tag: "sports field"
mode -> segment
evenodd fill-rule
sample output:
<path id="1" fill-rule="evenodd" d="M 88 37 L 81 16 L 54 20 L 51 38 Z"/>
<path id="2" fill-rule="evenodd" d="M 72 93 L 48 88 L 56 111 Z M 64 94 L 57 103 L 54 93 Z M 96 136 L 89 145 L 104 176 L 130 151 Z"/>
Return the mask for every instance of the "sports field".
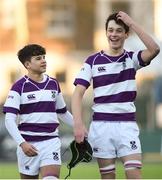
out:
<path id="1" fill-rule="evenodd" d="M 97 164 L 96 163 L 82 164 L 84 163 L 80 164 L 74 168 L 72 170 L 71 175 L 69 179 L 100 179 L 100 176 L 98 170 Z M 162 179 L 162 164 L 160 163 L 146 163 L 148 164 L 144 164 L 142 171 L 143 177 L 143 179 Z M 14 163 L 0 163 L 0 179 L 18 179 L 19 177 L 19 175 L 17 171 L 17 165 Z M 117 164 L 117 178 L 120 179 L 124 179 L 124 177 L 123 168 L 121 164 Z M 66 167 L 66 165 L 65 163 L 62 167 L 61 172 L 61 178 L 64 179 L 64 178 L 68 173 L 68 171 Z"/>

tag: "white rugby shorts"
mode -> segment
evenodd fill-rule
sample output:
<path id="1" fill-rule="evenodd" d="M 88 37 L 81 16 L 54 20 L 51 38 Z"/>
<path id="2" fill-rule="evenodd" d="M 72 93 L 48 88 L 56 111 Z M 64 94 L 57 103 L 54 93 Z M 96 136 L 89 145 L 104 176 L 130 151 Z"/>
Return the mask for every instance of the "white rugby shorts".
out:
<path id="1" fill-rule="evenodd" d="M 61 165 L 61 157 L 60 153 L 61 143 L 59 138 L 55 138 L 47 140 L 38 142 L 30 142 L 38 151 L 38 155 L 33 157 L 29 157 L 26 155 L 25 155 L 20 146 L 18 146 L 17 151 L 17 155 L 19 172 L 26 175 L 31 175 L 31 176 L 40 174 L 39 173 L 39 171 L 40 167 L 50 165 Z"/>
<path id="2" fill-rule="evenodd" d="M 139 138 L 139 130 L 138 126 L 136 122 L 117 122 L 97 121 L 92 121 L 90 127 L 89 131 L 88 140 L 92 147 L 93 151 L 93 156 L 97 158 L 106 158 L 104 159 L 111 158 L 121 157 L 125 156 L 138 153 L 141 153 L 141 146 Z"/>

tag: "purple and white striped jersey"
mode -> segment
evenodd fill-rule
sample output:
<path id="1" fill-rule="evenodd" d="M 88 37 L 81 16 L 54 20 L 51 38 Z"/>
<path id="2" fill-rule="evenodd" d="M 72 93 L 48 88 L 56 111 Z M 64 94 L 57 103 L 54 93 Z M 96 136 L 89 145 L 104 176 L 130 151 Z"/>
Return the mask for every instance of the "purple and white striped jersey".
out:
<path id="1" fill-rule="evenodd" d="M 25 76 L 16 82 L 12 87 L 10 91 L 7 99 L 4 105 L 3 110 L 4 113 L 13 113 L 19 116 L 19 121 L 18 128 L 21 134 L 26 141 L 39 141 L 49 139 L 58 136 L 58 131 L 59 121 L 57 117 L 57 113 L 66 113 L 67 109 L 66 110 L 66 105 L 62 96 L 58 81 L 44 74 L 44 82 L 38 83 L 30 79 L 29 77 Z"/>
<path id="2" fill-rule="evenodd" d="M 91 80 L 93 81 L 94 101 L 94 105 L 92 106 L 93 112 L 93 120 L 96 121 L 135 121 L 135 113 L 136 109 L 134 103 L 136 96 L 136 84 L 135 79 L 136 71 L 142 67 L 147 65 L 141 60 L 141 51 L 137 52 L 128 52 L 125 50 L 123 54 L 119 56 L 110 56 L 102 51 L 88 57 L 84 64 L 84 65 L 74 82 L 74 85 L 80 84 L 87 88 L 90 86 Z"/>

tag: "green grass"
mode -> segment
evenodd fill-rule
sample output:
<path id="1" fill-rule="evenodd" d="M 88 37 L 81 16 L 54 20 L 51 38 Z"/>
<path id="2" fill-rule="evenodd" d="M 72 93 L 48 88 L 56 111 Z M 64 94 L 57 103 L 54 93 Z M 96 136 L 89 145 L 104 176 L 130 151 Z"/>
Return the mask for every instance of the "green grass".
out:
<path id="1" fill-rule="evenodd" d="M 97 164 L 96 163 L 82 164 L 84 163 L 80 164 L 74 168 L 72 170 L 71 174 L 70 179 L 100 179 L 100 177 Z M 145 163 L 142 170 L 143 179 L 162 179 L 162 172 L 161 174 L 162 164 L 160 163 Z M 19 178 L 19 174 L 17 171 L 17 165 L 14 163 L 0 163 L 0 179 L 17 179 Z M 124 179 L 124 173 L 122 165 L 119 162 L 117 165 L 117 170 L 116 175 L 117 173 L 117 179 Z M 64 178 L 68 173 L 68 169 L 66 168 L 66 164 L 64 164 L 61 169 L 61 178 L 64 179 Z"/>

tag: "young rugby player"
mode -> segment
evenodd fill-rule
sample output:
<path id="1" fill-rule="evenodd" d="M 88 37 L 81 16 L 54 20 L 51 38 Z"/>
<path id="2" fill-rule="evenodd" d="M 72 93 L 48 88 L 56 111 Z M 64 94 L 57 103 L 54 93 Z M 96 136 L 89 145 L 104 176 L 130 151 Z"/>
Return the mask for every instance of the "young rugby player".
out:
<path id="1" fill-rule="evenodd" d="M 5 120 L 6 127 L 10 134 L 17 143 L 18 144 L 17 153 L 18 165 L 21 179 L 38 179 L 40 174 L 43 179 L 59 179 L 61 161 L 60 152 L 61 143 L 59 137 L 58 129 L 59 125 L 58 117 L 66 123 L 71 126 L 73 126 L 73 119 L 71 113 L 66 109 L 66 105 L 64 101 L 58 81 L 54 78 L 52 78 L 45 74 L 46 70 L 47 63 L 45 58 L 46 52 L 45 48 L 39 45 L 35 44 L 29 44 L 22 48 L 18 53 L 18 57 L 29 73 L 23 77 L 15 83 L 13 85 L 5 102 L 3 110 L 6 115 Z M 16 122 L 17 116 L 19 116 L 19 122 L 17 127 Z"/>
<path id="2" fill-rule="evenodd" d="M 129 16 L 124 12 L 121 11 L 118 13 L 111 14 L 106 21 L 106 34 L 109 46 L 106 50 L 102 50 L 99 52 L 88 57 L 83 66 L 74 83 L 76 86 L 72 98 L 72 111 L 74 119 L 74 134 L 75 138 L 78 143 L 82 142 L 87 133 L 82 117 L 82 100 L 86 90 L 90 85 L 93 80 L 94 103 L 93 108 L 93 115 L 89 130 L 88 139 L 93 149 L 93 154 L 97 159 L 102 180 L 103 179 L 115 179 L 115 163 L 117 158 L 120 158 L 124 165 L 126 177 L 127 179 L 141 178 L 141 173 L 140 168 L 142 167 L 141 158 L 141 147 L 139 137 L 139 130 L 136 122 L 135 113 L 136 109 L 134 103 L 136 96 L 136 84 L 135 79 L 136 71 L 141 68 L 150 64 L 151 61 L 160 51 L 159 47 L 151 37 Z M 129 29 L 135 32 L 147 48 L 134 52 L 125 50 L 123 47 L 125 41 L 129 34 Z"/>

